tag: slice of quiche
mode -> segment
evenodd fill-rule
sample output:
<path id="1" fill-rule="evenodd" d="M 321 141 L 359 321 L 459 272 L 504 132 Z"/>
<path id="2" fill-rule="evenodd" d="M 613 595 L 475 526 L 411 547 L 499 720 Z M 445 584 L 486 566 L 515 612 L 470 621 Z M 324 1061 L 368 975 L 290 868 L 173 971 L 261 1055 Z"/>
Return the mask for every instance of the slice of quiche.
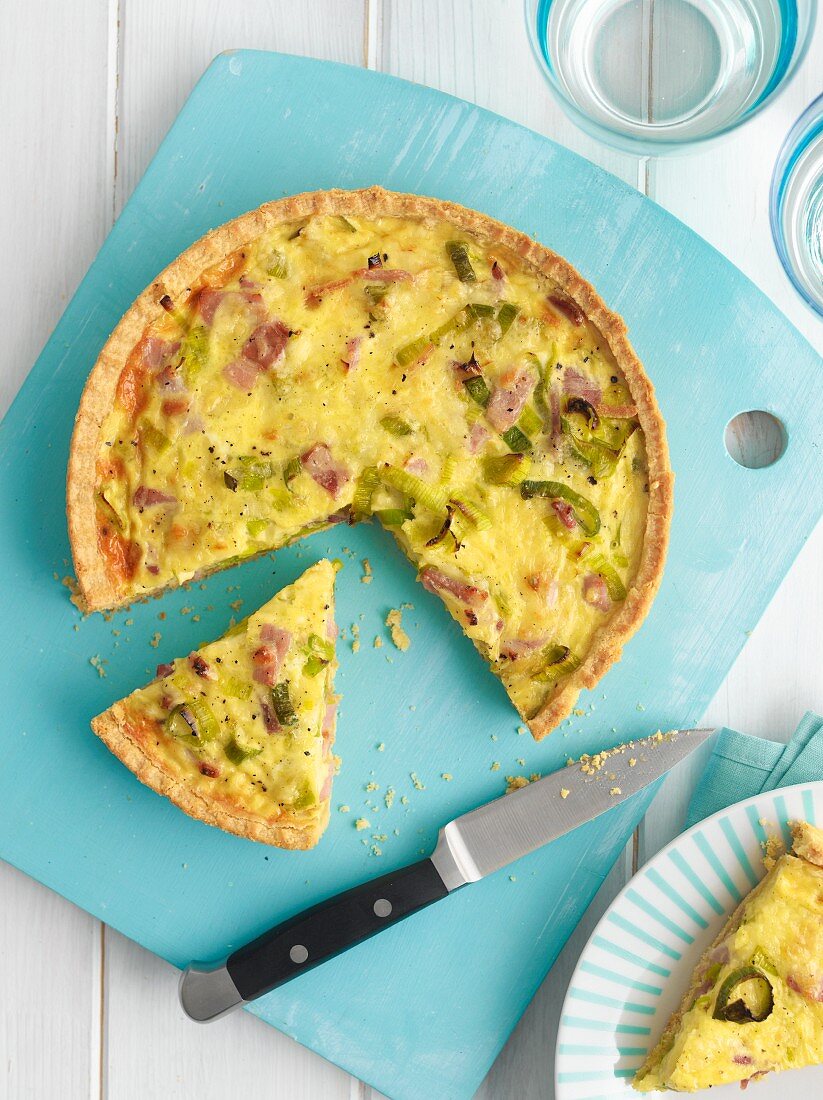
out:
<path id="1" fill-rule="evenodd" d="M 67 491 L 70 536 L 80 591 L 87 609 L 113 608 L 285 544 L 335 522 L 375 519 L 397 538 L 427 588 L 437 595 L 493 668 L 536 737 L 544 736 L 571 710 L 581 688 L 591 688 L 612 664 L 647 612 L 661 578 L 673 501 L 664 425 L 649 381 L 626 336 L 625 324 L 567 262 L 518 231 L 452 203 L 374 189 L 319 192 L 272 202 L 214 231 L 180 255 L 134 303 L 105 345 L 84 391 L 72 444 Z"/>
<path id="2" fill-rule="evenodd" d="M 685 998 L 633 1082 L 639 1092 L 674 1090 L 688 1092 L 733 1082 L 747 1082 L 771 1072 L 823 1063 L 823 832 L 805 822 L 792 822 L 793 850 L 778 858 L 762 882 L 745 898 L 699 963 Z"/>
<path id="3" fill-rule="evenodd" d="M 315 846 L 328 822 L 330 793 L 336 760 L 331 751 L 335 732 L 337 700 L 332 691 L 335 667 L 334 565 L 323 559 L 220 639 L 157 669 L 157 678 L 91 721 L 93 730 L 141 780 L 195 818 L 244 837 L 284 848 L 303 849 Z"/>

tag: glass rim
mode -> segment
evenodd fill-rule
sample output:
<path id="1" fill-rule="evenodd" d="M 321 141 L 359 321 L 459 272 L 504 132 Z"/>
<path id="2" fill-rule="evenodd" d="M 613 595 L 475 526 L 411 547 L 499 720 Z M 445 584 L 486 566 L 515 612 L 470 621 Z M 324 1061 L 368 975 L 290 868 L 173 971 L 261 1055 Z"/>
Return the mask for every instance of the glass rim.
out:
<path id="1" fill-rule="evenodd" d="M 823 304 L 811 296 L 807 288 L 797 275 L 788 253 L 781 217 L 785 192 L 794 168 L 805 147 L 804 137 L 813 135 L 815 121 L 819 122 L 819 130 L 823 133 L 823 92 L 806 106 L 793 124 L 781 145 L 772 174 L 769 199 L 769 218 L 773 242 L 782 266 L 791 284 L 803 301 L 819 316 L 823 316 Z"/>
<path id="2" fill-rule="evenodd" d="M 776 100 L 793 82 L 808 51 L 816 21 L 818 0 L 807 0 L 808 16 L 801 40 L 799 35 L 785 75 L 757 102 L 737 120 L 709 133 L 680 140 L 668 138 L 658 141 L 648 136 L 628 136 L 613 128 L 596 121 L 575 105 L 565 93 L 547 63 L 538 40 L 536 21 L 533 17 L 542 0 L 523 0 L 527 36 L 532 53 L 545 80 L 567 114 L 580 129 L 599 140 L 630 154 L 642 156 L 662 155 L 701 148 L 747 125 Z"/>

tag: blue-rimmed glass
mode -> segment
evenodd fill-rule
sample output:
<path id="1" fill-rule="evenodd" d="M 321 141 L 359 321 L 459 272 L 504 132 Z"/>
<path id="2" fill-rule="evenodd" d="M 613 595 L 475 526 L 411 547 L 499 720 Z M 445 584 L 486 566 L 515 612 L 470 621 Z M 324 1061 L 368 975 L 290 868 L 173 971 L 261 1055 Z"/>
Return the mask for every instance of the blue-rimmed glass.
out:
<path id="1" fill-rule="evenodd" d="M 773 238 L 782 263 L 790 279 L 800 294 L 815 311 L 823 317 L 823 94 L 799 118 L 787 137 L 776 163 L 771 185 L 770 216 Z"/>
<path id="2" fill-rule="evenodd" d="M 673 152 L 716 137 L 748 121 L 789 81 L 805 53 L 816 13 L 816 0 L 524 0 L 530 42 L 547 81 L 572 119 L 591 135 L 627 151 L 643 155 Z"/>

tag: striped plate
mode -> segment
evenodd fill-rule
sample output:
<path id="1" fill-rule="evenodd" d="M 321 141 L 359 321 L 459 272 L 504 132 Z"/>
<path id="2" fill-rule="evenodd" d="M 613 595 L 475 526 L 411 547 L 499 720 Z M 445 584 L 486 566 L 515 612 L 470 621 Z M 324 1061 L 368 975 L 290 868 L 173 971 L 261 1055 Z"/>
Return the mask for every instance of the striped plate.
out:
<path id="1" fill-rule="evenodd" d="M 567 992 L 558 1034 L 555 1100 L 600 1100 L 637 1097 L 630 1082 L 683 994 L 699 956 L 716 935 L 727 916 L 763 875 L 761 844 L 778 829 L 788 841 L 787 821 L 796 818 L 823 824 L 823 786 L 822 782 L 795 786 L 759 795 L 718 813 L 684 833 L 655 856 L 622 890 L 598 925 L 581 956 Z M 823 1065 L 783 1074 L 774 1074 L 752 1084 L 745 1095 L 753 1100 L 784 1100 L 788 1097 L 823 1096 Z M 737 1084 L 693 1094 L 717 1100 L 742 1096 Z"/>

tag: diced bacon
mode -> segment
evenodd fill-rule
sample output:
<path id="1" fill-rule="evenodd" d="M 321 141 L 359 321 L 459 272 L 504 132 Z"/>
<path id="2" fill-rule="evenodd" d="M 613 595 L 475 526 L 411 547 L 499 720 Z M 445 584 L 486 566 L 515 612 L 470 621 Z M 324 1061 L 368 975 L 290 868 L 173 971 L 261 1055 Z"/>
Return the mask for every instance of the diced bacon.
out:
<path id="1" fill-rule="evenodd" d="M 329 619 L 326 624 L 326 637 L 330 640 L 336 639 L 338 635 L 338 627 L 334 619 Z"/>
<path id="2" fill-rule="evenodd" d="M 355 369 L 359 363 L 362 337 L 353 337 L 347 341 L 346 350 L 346 358 L 341 360 L 347 371 L 351 371 Z"/>
<path id="3" fill-rule="evenodd" d="M 601 403 L 596 406 L 596 410 L 599 416 L 607 418 L 622 419 L 634 419 L 637 415 L 637 408 L 635 404 L 613 405 L 606 403 Z"/>
<path id="4" fill-rule="evenodd" d="M 209 762 L 204 761 L 199 764 L 199 772 L 205 776 L 212 778 L 217 778 L 221 774 L 219 766 Z"/>
<path id="5" fill-rule="evenodd" d="M 496 431 L 504 432 L 516 422 L 535 386 L 536 380 L 532 375 L 524 371 L 518 371 L 510 381 L 504 377 L 505 384 L 496 386 L 486 407 L 486 417 Z"/>
<path id="6" fill-rule="evenodd" d="M 183 435 L 189 435 L 204 431 L 206 425 L 197 412 L 192 415 L 190 415 L 183 426 Z"/>
<path id="7" fill-rule="evenodd" d="M 576 523 L 572 506 L 567 502 L 559 499 L 551 500 L 551 506 L 561 523 L 569 530 L 575 530 Z"/>
<path id="8" fill-rule="evenodd" d="M 254 670 L 253 677 L 256 682 L 272 687 L 277 684 L 280 665 L 280 661 L 275 648 L 265 645 L 258 648 L 253 655 Z"/>
<path id="9" fill-rule="evenodd" d="M 451 577 L 432 567 L 427 567 L 420 574 L 419 578 L 426 589 L 441 596 L 445 593 L 451 595 L 461 603 L 470 607 L 482 607 L 488 599 L 488 593 L 475 586 Z"/>
<path id="10" fill-rule="evenodd" d="M 322 788 L 320 792 L 320 801 L 327 799 L 330 795 L 333 783 L 334 773 L 334 764 L 332 761 Z"/>
<path id="11" fill-rule="evenodd" d="M 355 278 L 361 278 L 368 281 L 385 282 L 393 282 L 406 281 L 411 279 L 412 275 L 409 271 L 401 269 L 391 269 L 380 267 L 378 268 L 370 268 L 360 269 L 354 273 Z"/>
<path id="12" fill-rule="evenodd" d="M 322 751 L 323 757 L 327 757 L 333 741 L 337 708 L 337 703 L 333 702 L 326 705 L 322 729 L 323 748 Z"/>
<path id="13" fill-rule="evenodd" d="M 181 415 L 187 412 L 190 406 L 189 397 L 178 397 L 176 398 L 169 398 L 164 400 L 161 405 L 161 410 L 163 415 L 171 417 Z"/>
<path id="14" fill-rule="evenodd" d="M 198 653 L 195 651 L 189 655 L 188 662 L 195 674 L 204 679 L 211 681 L 217 681 L 217 673 L 213 667 Z"/>
<path id="15" fill-rule="evenodd" d="M 326 295 L 349 285 L 359 279 L 375 282 L 392 282 L 405 281 L 412 278 L 411 273 L 405 270 L 379 267 L 370 268 L 366 267 L 354 271 L 348 276 L 311 288 L 305 295 L 306 304 L 310 307 L 317 307 Z"/>
<path id="16" fill-rule="evenodd" d="M 280 732 L 282 728 L 272 707 L 265 701 L 260 700 L 261 712 L 266 730 L 271 734 Z"/>
<path id="17" fill-rule="evenodd" d="M 271 320 L 258 325 L 246 343 L 243 349 L 243 358 L 256 365 L 261 369 L 267 369 L 283 357 L 290 334 L 288 327 L 278 320 Z"/>
<path id="18" fill-rule="evenodd" d="M 469 454 L 476 455 L 483 445 L 489 439 L 490 434 L 480 421 L 476 421 L 472 427 L 468 436 L 467 443 Z"/>
<path id="19" fill-rule="evenodd" d="M 536 638 L 526 639 L 515 638 L 502 641 L 500 649 L 501 655 L 510 659 L 517 659 L 521 657 L 529 655 L 542 648 L 549 642 L 549 635 L 543 635 Z"/>
<path id="20" fill-rule="evenodd" d="M 226 379 L 243 392 L 250 392 L 254 387 L 260 373 L 258 366 L 246 359 L 242 358 L 229 363 L 223 370 L 223 374 Z"/>
<path id="21" fill-rule="evenodd" d="M 224 290 L 207 286 L 202 288 L 198 294 L 197 303 L 197 307 L 201 317 L 206 325 L 212 325 L 215 313 L 226 293 Z"/>
<path id="22" fill-rule="evenodd" d="M 177 504 L 177 498 L 160 490 L 144 486 L 139 486 L 135 492 L 133 498 L 134 506 L 141 510 L 146 507 L 165 504 Z"/>
<path id="23" fill-rule="evenodd" d="M 160 368 L 179 346 L 179 342 L 175 343 L 163 340 L 154 336 L 148 336 L 142 342 L 142 355 L 143 363 L 154 372 Z"/>
<path id="24" fill-rule="evenodd" d="M 556 606 L 559 592 L 559 586 L 557 578 L 546 572 L 541 572 L 527 576 L 526 580 L 530 588 L 534 591 L 543 596 L 544 601 L 547 608 L 552 608 Z"/>
<path id="25" fill-rule="evenodd" d="M 420 456 L 410 455 L 404 461 L 403 465 L 405 470 L 418 475 L 425 474 L 428 470 L 428 462 Z"/>
<path id="26" fill-rule="evenodd" d="M 278 665 L 282 664 L 292 639 L 291 632 L 274 624 L 263 624 L 260 631 L 260 638 L 263 643 L 267 645 L 273 645 L 277 655 Z"/>
<path id="27" fill-rule="evenodd" d="M 156 678 L 162 678 L 168 676 L 173 673 L 174 669 L 173 663 L 161 663 L 156 666 Z"/>
<path id="28" fill-rule="evenodd" d="M 491 271 L 492 277 L 497 281 L 501 281 L 505 279 L 505 272 L 497 260 L 494 260 L 492 264 Z"/>
<path id="29" fill-rule="evenodd" d="M 566 367 L 564 371 L 563 384 L 564 390 L 568 396 L 582 398 L 596 407 L 601 400 L 601 389 L 595 382 L 585 376 L 573 367 Z"/>
<path id="30" fill-rule="evenodd" d="M 180 373 L 176 368 L 169 364 L 161 371 L 156 376 L 156 381 L 165 393 L 183 393 L 185 390 L 185 385 Z"/>
<path id="31" fill-rule="evenodd" d="M 599 574 L 590 573 L 583 579 L 583 595 L 587 603 L 601 611 L 606 612 L 610 610 L 612 605 L 604 579 Z"/>
<path id="32" fill-rule="evenodd" d="M 733 1063 L 740 1065 L 750 1065 L 754 1064 L 754 1059 L 749 1055 L 745 1053 L 736 1053 L 733 1057 Z"/>
<path id="33" fill-rule="evenodd" d="M 333 460 L 330 449 L 323 443 L 316 443 L 301 456 L 302 465 L 314 480 L 332 496 L 336 496 L 342 486 L 348 482 L 349 474 L 346 468 Z"/>
<path id="34" fill-rule="evenodd" d="M 563 315 L 576 326 L 582 325 L 585 321 L 585 315 L 582 309 L 570 298 L 560 293 L 549 295 L 548 300 L 550 306 Z"/>
<path id="35" fill-rule="evenodd" d="M 819 982 L 815 988 L 811 990 L 804 988 L 793 975 L 788 975 L 786 979 L 786 984 L 793 990 L 808 1000 L 819 1002 L 823 1002 L 823 980 Z"/>

